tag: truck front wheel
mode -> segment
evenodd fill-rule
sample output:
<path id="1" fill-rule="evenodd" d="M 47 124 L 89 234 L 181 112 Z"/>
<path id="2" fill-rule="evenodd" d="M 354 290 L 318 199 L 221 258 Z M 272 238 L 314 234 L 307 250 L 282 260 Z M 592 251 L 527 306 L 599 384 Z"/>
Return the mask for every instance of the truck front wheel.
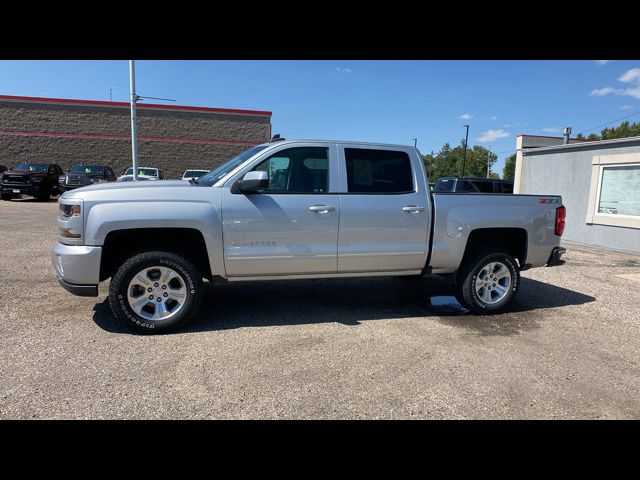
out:
<path id="1" fill-rule="evenodd" d="M 183 325 L 196 314 L 201 304 L 203 293 L 202 276 L 190 260 L 173 253 L 162 251 L 153 251 L 138 254 L 126 260 L 112 278 L 109 289 L 109 300 L 112 311 L 117 318 L 129 324 L 138 331 L 146 333 L 163 333 Z"/>
<path id="2" fill-rule="evenodd" d="M 516 295 L 520 284 L 520 274 L 515 259 L 506 253 L 490 253 L 485 252 L 472 255 L 467 259 L 457 275 L 456 297 L 464 307 L 477 314 L 495 314 L 504 311 Z"/>

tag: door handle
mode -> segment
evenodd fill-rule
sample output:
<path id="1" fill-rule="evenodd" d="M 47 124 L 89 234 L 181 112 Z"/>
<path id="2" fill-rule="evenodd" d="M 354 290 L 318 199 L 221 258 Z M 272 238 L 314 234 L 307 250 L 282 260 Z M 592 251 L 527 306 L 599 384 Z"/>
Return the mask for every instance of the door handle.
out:
<path id="1" fill-rule="evenodd" d="M 404 212 L 415 213 L 423 212 L 425 208 L 413 205 L 409 205 L 402 208 L 402 209 Z"/>
<path id="2" fill-rule="evenodd" d="M 325 213 L 330 212 L 335 210 L 335 207 L 327 205 L 314 205 L 309 207 L 309 210 L 313 212 L 321 213 Z"/>

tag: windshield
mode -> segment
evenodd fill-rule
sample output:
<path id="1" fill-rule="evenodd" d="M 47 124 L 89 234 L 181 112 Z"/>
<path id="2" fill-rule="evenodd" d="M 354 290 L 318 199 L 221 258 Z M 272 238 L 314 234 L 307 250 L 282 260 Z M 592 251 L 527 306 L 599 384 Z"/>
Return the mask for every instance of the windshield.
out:
<path id="1" fill-rule="evenodd" d="M 23 163 L 16 164 L 13 168 L 15 170 L 24 170 L 32 172 L 42 173 L 43 172 L 47 172 L 48 168 L 48 164 L 40 163 Z"/>
<path id="2" fill-rule="evenodd" d="M 138 168 L 137 171 L 138 175 L 149 176 L 158 176 L 157 169 L 143 168 Z M 133 168 L 131 167 L 126 170 L 127 171 L 123 174 L 126 175 L 133 175 Z"/>
<path id="3" fill-rule="evenodd" d="M 103 172 L 103 167 L 94 165 L 76 165 L 71 168 L 70 173 L 81 174 L 86 174 L 90 175 L 92 174 L 97 175 L 101 175 Z"/>
<path id="4" fill-rule="evenodd" d="M 184 172 L 183 177 L 199 177 L 209 172 L 208 170 L 188 170 Z"/>
<path id="5" fill-rule="evenodd" d="M 269 145 L 258 145 L 247 150 L 225 163 L 221 165 L 206 175 L 197 180 L 199 186 L 211 186 L 249 158 L 266 148 Z"/>

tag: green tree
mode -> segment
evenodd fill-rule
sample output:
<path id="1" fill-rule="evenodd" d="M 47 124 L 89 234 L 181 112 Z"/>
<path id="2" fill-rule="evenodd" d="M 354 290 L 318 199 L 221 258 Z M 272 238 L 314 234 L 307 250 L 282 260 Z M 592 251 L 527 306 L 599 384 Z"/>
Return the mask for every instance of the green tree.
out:
<path id="1" fill-rule="evenodd" d="M 436 155 L 428 154 L 423 156 L 423 160 L 425 164 L 429 180 L 435 182 L 439 177 L 461 176 L 464 156 L 464 140 L 460 145 L 453 148 L 447 142 Z M 467 149 L 464 175 L 468 176 L 487 177 L 487 162 L 491 167 L 497 160 L 497 155 L 485 148 L 479 145 L 475 145 Z"/>
<path id="2" fill-rule="evenodd" d="M 615 127 L 606 127 L 602 129 L 600 135 L 592 133 L 586 138 L 580 132 L 576 137 L 577 139 L 588 140 L 603 140 L 636 136 L 640 136 L 640 123 L 630 123 L 629 121 L 625 121 Z"/>
<path id="3" fill-rule="evenodd" d="M 604 140 L 609 139 L 622 138 L 636 136 L 640 136 L 640 123 L 634 123 L 632 124 L 628 121 L 623 121 L 619 126 L 611 128 L 607 127 L 601 130 L 601 138 Z"/>
<path id="4" fill-rule="evenodd" d="M 594 140 L 599 140 L 602 138 L 596 134 L 589 134 L 589 136 L 585 138 L 582 134 L 583 133 L 579 133 L 576 137 L 577 139 L 593 141 Z"/>
<path id="5" fill-rule="evenodd" d="M 505 163 L 503 170 L 503 178 L 507 180 L 513 180 L 515 176 L 516 153 L 515 153 L 510 156 L 506 158 Z"/>

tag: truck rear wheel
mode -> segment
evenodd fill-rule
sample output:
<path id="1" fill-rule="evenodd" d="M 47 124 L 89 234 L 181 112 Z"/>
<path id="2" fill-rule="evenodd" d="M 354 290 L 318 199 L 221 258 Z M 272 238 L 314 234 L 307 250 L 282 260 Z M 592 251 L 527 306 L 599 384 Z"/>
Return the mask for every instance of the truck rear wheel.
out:
<path id="1" fill-rule="evenodd" d="M 114 315 L 120 320 L 128 323 L 139 332 L 150 333 L 163 333 L 183 325 L 196 314 L 201 304 L 203 293 L 202 276 L 190 260 L 173 253 L 161 251 L 154 251 L 137 254 L 123 263 L 111 280 L 109 291 L 109 302 Z"/>
<path id="2" fill-rule="evenodd" d="M 515 297 L 520 284 L 520 275 L 515 259 L 507 253 L 499 252 L 494 253 L 480 252 L 469 257 L 460 270 L 457 278 L 456 297 L 461 304 L 475 314 L 495 314 L 504 311 Z"/>

